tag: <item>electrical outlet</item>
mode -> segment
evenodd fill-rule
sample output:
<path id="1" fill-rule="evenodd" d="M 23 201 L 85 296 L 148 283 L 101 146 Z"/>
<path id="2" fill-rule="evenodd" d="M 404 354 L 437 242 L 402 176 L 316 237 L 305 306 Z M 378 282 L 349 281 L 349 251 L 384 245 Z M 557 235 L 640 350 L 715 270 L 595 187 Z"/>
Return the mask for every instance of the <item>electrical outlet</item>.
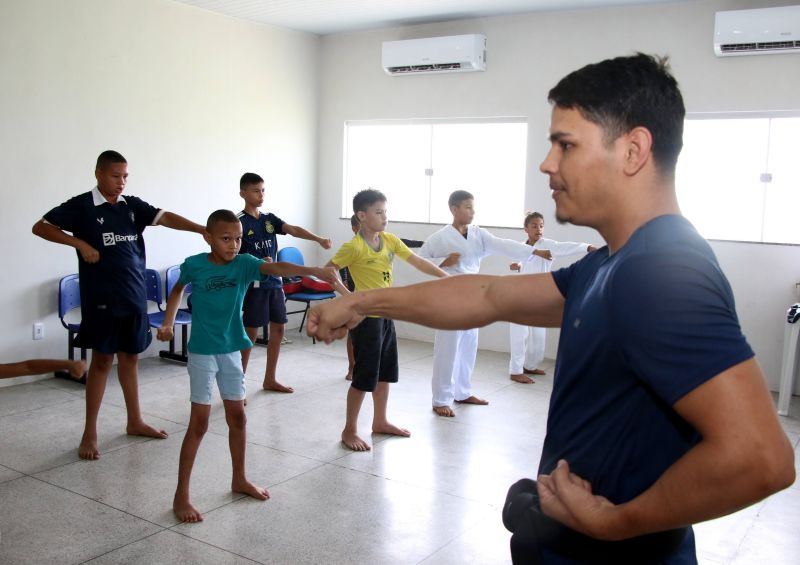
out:
<path id="1" fill-rule="evenodd" d="M 34 323 L 33 325 L 32 340 L 42 340 L 44 337 L 44 323 Z"/>

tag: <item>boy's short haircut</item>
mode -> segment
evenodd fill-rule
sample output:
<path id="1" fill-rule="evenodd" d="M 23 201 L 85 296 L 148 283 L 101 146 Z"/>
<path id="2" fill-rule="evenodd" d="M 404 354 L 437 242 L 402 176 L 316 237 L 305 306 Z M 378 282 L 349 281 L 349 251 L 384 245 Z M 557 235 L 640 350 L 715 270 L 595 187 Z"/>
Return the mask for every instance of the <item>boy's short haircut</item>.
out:
<path id="1" fill-rule="evenodd" d="M 119 152 L 112 150 L 104 151 L 98 156 L 96 166 L 97 169 L 103 169 L 110 165 L 114 163 L 123 163 L 127 164 L 127 160 Z"/>
<path id="2" fill-rule="evenodd" d="M 567 75 L 548 93 L 548 100 L 558 108 L 578 110 L 583 118 L 597 125 L 603 130 L 604 140 L 607 145 L 638 126 L 649 130 L 652 136 L 652 152 L 657 169 L 664 174 L 673 175 L 683 143 L 682 139 L 685 114 L 685 108 L 677 82 L 670 72 L 666 57 L 657 57 L 641 53 L 627 57 L 619 57 L 588 65 Z"/>
<path id="3" fill-rule="evenodd" d="M 534 211 L 527 211 L 525 217 L 523 226 L 526 227 L 535 219 L 541 219 L 544 223 L 544 217 L 541 213 Z"/>
<path id="4" fill-rule="evenodd" d="M 247 172 L 242 175 L 240 179 L 240 190 L 243 190 L 247 186 L 263 183 L 264 179 L 259 175 L 255 173 Z"/>
<path id="5" fill-rule="evenodd" d="M 353 199 L 353 209 L 354 213 L 361 211 L 366 212 L 368 208 L 377 202 L 386 202 L 387 200 L 386 196 L 381 192 L 375 189 L 369 188 L 357 193 Z"/>
<path id="6" fill-rule="evenodd" d="M 215 225 L 219 223 L 240 223 L 239 219 L 234 212 L 224 209 L 213 211 L 208 217 L 205 230 L 210 232 Z"/>
<path id="7" fill-rule="evenodd" d="M 474 200 L 474 196 L 467 191 L 463 190 L 456 190 L 449 196 L 448 203 L 448 208 L 456 207 L 460 206 L 463 201 L 468 200 Z"/>
<path id="8" fill-rule="evenodd" d="M 352 228 L 359 228 L 360 226 L 360 222 L 358 219 L 357 215 L 353 214 L 350 219 L 351 227 Z"/>

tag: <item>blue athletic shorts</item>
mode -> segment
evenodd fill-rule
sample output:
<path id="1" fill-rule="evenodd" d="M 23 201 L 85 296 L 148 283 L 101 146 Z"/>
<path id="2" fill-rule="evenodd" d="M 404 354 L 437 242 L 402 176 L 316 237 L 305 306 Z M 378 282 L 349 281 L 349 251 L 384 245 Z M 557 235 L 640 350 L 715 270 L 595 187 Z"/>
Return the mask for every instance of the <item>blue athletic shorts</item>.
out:
<path id="1" fill-rule="evenodd" d="M 119 316 L 105 310 L 95 309 L 87 309 L 82 312 L 80 328 L 75 340 L 76 345 L 83 348 L 95 350 L 101 353 L 112 354 L 119 352 L 134 354 L 142 353 L 148 347 L 152 340 L 152 336 L 147 313 L 137 313 Z"/>
<path id="2" fill-rule="evenodd" d="M 267 326 L 268 322 L 282 324 L 286 324 L 288 320 L 286 311 L 285 298 L 282 288 L 250 287 L 245 296 L 243 304 L 243 325 L 248 328 L 257 328 Z"/>
<path id="3" fill-rule="evenodd" d="M 237 351 L 231 353 L 211 355 L 196 354 L 189 352 L 187 368 L 190 376 L 190 399 L 192 403 L 210 405 L 212 396 L 212 384 L 215 379 L 221 396 L 222 400 L 232 400 L 237 401 L 244 400 L 246 393 L 245 380 L 241 360 L 241 353 Z"/>

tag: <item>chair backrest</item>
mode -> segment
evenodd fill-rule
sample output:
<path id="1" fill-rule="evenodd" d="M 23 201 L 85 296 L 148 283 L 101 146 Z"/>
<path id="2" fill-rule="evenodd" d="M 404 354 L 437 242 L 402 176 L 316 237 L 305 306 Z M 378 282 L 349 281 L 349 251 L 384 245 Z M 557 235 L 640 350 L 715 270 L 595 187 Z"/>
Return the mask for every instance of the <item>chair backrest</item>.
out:
<path id="1" fill-rule="evenodd" d="M 146 296 L 146 300 L 155 302 L 160 310 L 162 305 L 161 282 L 161 278 L 159 272 L 153 269 L 146 269 L 145 274 Z"/>
<path id="2" fill-rule="evenodd" d="M 179 281 L 181 272 L 179 265 L 174 265 L 166 268 L 165 279 L 165 296 L 168 298 L 173 288 Z M 192 286 L 190 282 L 184 288 L 184 296 L 187 300 L 192 291 Z"/>
<path id="3" fill-rule="evenodd" d="M 292 263 L 300 265 L 304 265 L 304 261 L 302 253 L 298 248 L 294 247 L 284 247 L 279 250 L 277 256 L 277 260 L 279 261 Z"/>
<path id="4" fill-rule="evenodd" d="M 64 319 L 65 315 L 72 310 L 80 307 L 80 299 L 79 274 L 72 274 L 64 277 L 59 281 L 58 307 L 59 311 L 59 316 L 64 327 L 68 327 Z"/>

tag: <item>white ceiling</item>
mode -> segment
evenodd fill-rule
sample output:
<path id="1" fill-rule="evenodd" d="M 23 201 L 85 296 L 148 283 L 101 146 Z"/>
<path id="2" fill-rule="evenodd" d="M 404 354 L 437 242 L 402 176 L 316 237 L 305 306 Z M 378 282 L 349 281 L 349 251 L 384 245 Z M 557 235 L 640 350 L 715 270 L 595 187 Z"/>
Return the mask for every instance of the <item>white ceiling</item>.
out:
<path id="1" fill-rule="evenodd" d="M 412 25 L 422 23 L 532 12 L 667 2 L 671 0 L 173 0 L 192 6 L 237 18 L 265 24 L 269 24 L 322 35 L 392 26 Z"/>

